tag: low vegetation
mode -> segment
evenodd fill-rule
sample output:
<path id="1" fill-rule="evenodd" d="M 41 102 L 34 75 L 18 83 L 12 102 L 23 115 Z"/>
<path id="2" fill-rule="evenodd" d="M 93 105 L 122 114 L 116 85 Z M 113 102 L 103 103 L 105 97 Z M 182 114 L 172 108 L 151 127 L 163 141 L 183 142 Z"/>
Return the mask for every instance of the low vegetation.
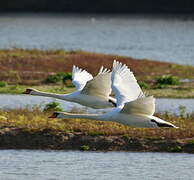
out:
<path id="1" fill-rule="evenodd" d="M 73 92 L 71 91 L 74 90 L 71 80 L 71 76 L 72 66 L 75 65 L 87 70 L 94 75 L 99 71 L 100 65 L 111 69 L 113 60 L 116 59 L 128 65 L 137 78 L 140 85 L 148 94 L 151 94 L 157 97 L 189 98 L 194 97 L 194 84 L 193 80 L 194 74 L 194 66 L 181 65 L 144 59 L 134 59 L 130 57 L 92 53 L 79 51 L 49 50 L 45 51 L 34 49 L 35 50 L 13 49 L 11 50 L 0 50 L 0 93 L 4 93 L 19 94 L 23 92 L 25 88 L 30 87 L 57 93 Z"/>
<path id="2" fill-rule="evenodd" d="M 162 75 L 162 76 L 157 78 L 156 80 L 156 84 L 173 85 L 177 85 L 180 84 L 180 81 L 178 77 L 170 75 Z"/>
<path id="3" fill-rule="evenodd" d="M 64 85 L 50 84 L 46 84 L 48 85 L 31 86 L 23 85 L 8 85 L 5 87 L 0 87 L 0 93 L 3 94 L 22 94 L 22 92 L 24 92 L 26 88 L 30 88 L 28 87 L 34 88 L 39 90 L 44 91 L 55 93 L 69 93 L 75 90 L 75 88 L 73 87 L 68 86 L 68 87 Z"/>
<path id="4" fill-rule="evenodd" d="M 43 112 L 47 112 L 58 111 L 63 111 L 63 110 L 60 105 L 60 103 L 53 101 L 55 102 L 51 102 L 47 104 L 46 105 L 43 110 Z"/>
<path id="5" fill-rule="evenodd" d="M 6 87 L 7 85 L 7 83 L 3 81 L 0 81 L 0 89 L 2 87 Z"/>
<path id="6" fill-rule="evenodd" d="M 190 138 L 194 137 L 194 114 L 189 114 L 178 116 L 173 115 L 169 113 L 157 114 L 160 118 L 164 119 L 174 124 L 181 128 L 177 129 L 170 129 L 166 128 L 160 129 L 132 128 L 116 123 L 110 122 L 94 121 L 90 120 L 70 119 L 49 119 L 48 116 L 51 115 L 51 112 L 42 112 L 36 107 L 31 111 L 27 109 L 3 110 L 0 111 L 0 116 L 5 118 L 0 118 L 0 127 L 11 127 L 20 128 L 24 131 L 32 132 L 39 132 L 47 130 L 52 134 L 62 133 L 66 134 L 67 133 L 81 133 L 94 136 L 102 135 L 109 136 L 117 135 L 121 135 L 132 138 L 145 138 L 151 139 L 149 138 L 170 139 L 181 139 Z"/>
<path id="7" fill-rule="evenodd" d="M 178 77 L 170 75 L 163 75 L 161 76 L 156 78 L 156 80 L 154 88 L 158 88 L 160 89 L 165 88 L 171 85 L 179 85 L 180 83 L 180 81 Z"/>
<path id="8" fill-rule="evenodd" d="M 108 55 L 97 53 L 92 53 L 80 51 L 49 50 L 45 51 L 39 50 L 35 50 L 14 49 L 10 50 L 0 50 L 0 81 L 5 80 L 9 83 L 30 84 L 34 84 L 41 83 L 51 74 L 61 72 L 72 72 L 72 66 L 76 65 L 82 68 L 86 68 L 91 74 L 96 74 L 102 65 L 111 69 L 113 60 L 116 59 L 128 65 L 134 73 L 139 80 L 146 82 L 152 81 L 158 77 L 164 75 L 164 74 L 178 77 L 180 79 L 193 79 L 194 75 L 194 67 L 186 65 L 181 65 L 144 59 L 136 59 L 129 57 L 120 56 L 114 55 Z"/>
<path id="9" fill-rule="evenodd" d="M 0 149 L 4 148 L 9 149 L 59 149 L 89 151 L 87 150 L 97 151 L 95 150 L 110 151 L 144 151 L 177 152 L 187 152 L 194 153 L 194 114 L 187 114 L 184 107 L 179 107 L 180 114 L 177 116 L 167 112 L 163 114 L 155 114 L 159 117 L 179 126 L 179 129 L 165 128 L 131 128 L 118 123 L 77 119 L 51 119 L 47 118 L 52 114 L 52 111 L 58 108 L 60 104 L 53 103 L 49 103 L 46 107 L 44 111 L 41 111 L 39 107 L 35 107 L 31 110 L 26 109 L 0 110 L 0 143 Z M 74 108 L 72 111 L 77 112 Z"/>
<path id="10" fill-rule="evenodd" d="M 45 81 L 47 83 L 61 83 L 66 84 L 66 81 L 71 80 L 72 80 L 72 74 L 67 72 L 58 72 L 60 73 L 56 73 L 52 75 L 48 75 L 48 76 Z"/>
<path id="11" fill-rule="evenodd" d="M 51 92 L 61 93 L 72 92 L 74 89 L 71 82 L 71 76 L 72 66 L 76 65 L 81 68 L 85 68 L 94 75 L 97 73 L 100 66 L 103 66 L 111 69 L 113 60 L 116 59 L 128 65 L 137 78 L 140 85 L 148 94 L 151 94 L 157 97 L 190 98 L 194 97 L 194 66 L 181 65 L 163 62 L 153 61 L 145 59 L 134 59 L 130 57 L 92 53 L 80 51 L 49 50 L 46 51 L 38 50 L 11 49 L 13 50 L 0 50 L 0 93 L 4 93 L 19 94 L 23 92 L 25 88 L 30 87 Z M 185 79 L 187 81 L 181 81 Z"/>

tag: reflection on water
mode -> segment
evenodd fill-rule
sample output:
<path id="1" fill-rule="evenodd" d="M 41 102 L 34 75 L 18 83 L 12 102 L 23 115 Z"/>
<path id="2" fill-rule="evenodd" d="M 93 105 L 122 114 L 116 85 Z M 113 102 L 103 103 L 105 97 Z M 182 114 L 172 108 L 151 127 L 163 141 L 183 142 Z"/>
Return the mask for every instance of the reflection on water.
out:
<path id="1" fill-rule="evenodd" d="M 0 179 L 4 180 L 5 179 L 13 180 L 18 179 L 22 180 L 31 179 L 45 179 L 62 180 L 66 179 L 71 180 L 78 180 L 76 179 L 85 180 L 106 180 L 110 179 L 115 180 L 130 180 L 128 179 L 139 180 L 141 179 L 146 180 L 176 180 L 193 180 L 193 174 L 194 154 L 187 154 L 179 153 L 181 154 L 172 153 L 174 154 L 164 153 L 144 153 L 122 152 L 110 152 L 106 153 L 100 152 L 90 152 L 68 151 L 41 151 L 7 150 L 0 150 Z"/>
<path id="2" fill-rule="evenodd" d="M 35 105 L 38 105 L 43 108 L 45 104 L 50 103 L 48 102 L 56 101 L 60 103 L 62 107 L 65 111 L 69 111 L 76 108 L 77 110 L 82 109 L 87 111 L 88 112 L 92 113 L 96 112 L 100 112 L 103 110 L 97 110 L 83 106 L 80 105 L 75 103 L 59 100 L 52 98 L 42 97 L 27 95 L 2 95 L 1 93 L 0 98 L 0 108 L 6 109 L 23 108 L 27 106 L 27 107 L 31 108 Z M 190 113 L 194 111 L 194 100 L 192 99 L 167 99 L 163 98 L 165 99 L 156 99 L 156 112 L 164 112 L 166 111 L 177 114 L 179 113 L 179 106 L 181 105 L 186 107 L 186 112 Z M 103 112 L 105 111 L 104 109 Z"/>
<path id="3" fill-rule="evenodd" d="M 87 14 L 83 15 L 77 14 L 0 14 L 0 48 L 9 48 L 16 47 L 20 48 L 57 49 L 79 49 L 96 52 L 110 53 L 135 57 L 140 58 L 146 58 L 194 65 L 194 22 L 191 15 L 177 16 L 151 15 L 105 15 Z"/>

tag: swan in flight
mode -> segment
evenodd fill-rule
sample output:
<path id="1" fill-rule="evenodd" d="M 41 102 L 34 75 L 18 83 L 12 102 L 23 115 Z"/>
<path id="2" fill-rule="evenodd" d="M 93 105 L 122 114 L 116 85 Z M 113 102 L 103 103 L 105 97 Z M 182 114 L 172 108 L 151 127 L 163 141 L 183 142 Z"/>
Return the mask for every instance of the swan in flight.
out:
<path id="1" fill-rule="evenodd" d="M 35 89 L 29 88 L 23 93 L 38 96 L 52 97 L 54 98 L 68 101 L 78 103 L 85 106 L 91 107 L 97 109 L 108 108 L 112 108 L 116 106 L 116 100 L 112 97 L 110 96 L 111 90 L 111 74 L 110 70 L 107 69 L 102 66 L 100 69 L 98 74 L 94 77 L 89 73 L 85 70 L 81 70 L 83 69 L 73 66 L 72 73 L 72 82 L 75 86 L 76 87 L 76 91 L 72 93 L 66 94 L 60 94 L 50 93 L 39 91 Z"/>
<path id="2" fill-rule="evenodd" d="M 132 127 L 149 128 L 164 127 L 168 127 L 177 128 L 176 126 L 157 117 L 153 115 L 155 111 L 155 99 L 153 96 L 145 97 L 145 96 L 137 82 L 137 81 L 133 74 L 128 67 L 124 64 L 114 61 L 113 64 L 113 68 L 111 77 L 112 85 L 112 89 L 116 97 L 117 101 L 117 107 L 111 111 L 103 114 L 77 114 L 62 112 L 54 112 L 49 118 L 75 118 L 86 119 L 106 121 L 111 121 L 116 122 Z"/>

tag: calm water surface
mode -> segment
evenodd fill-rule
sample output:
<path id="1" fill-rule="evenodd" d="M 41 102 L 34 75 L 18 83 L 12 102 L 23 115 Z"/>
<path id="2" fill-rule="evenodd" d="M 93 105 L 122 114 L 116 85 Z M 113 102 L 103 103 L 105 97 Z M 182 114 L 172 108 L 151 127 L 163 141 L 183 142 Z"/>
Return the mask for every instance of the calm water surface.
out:
<path id="1" fill-rule="evenodd" d="M 194 65 L 194 20 L 193 15 L 176 16 L 152 15 L 103 15 L 87 14 L 83 15 L 77 14 L 0 14 L 0 48 L 10 48 L 14 47 L 23 48 L 53 49 L 64 49 L 68 50 L 73 49 L 80 49 L 90 51 L 116 54 L 130 56 L 140 58 L 146 58 L 179 63 L 184 64 L 190 64 Z"/>
<path id="2" fill-rule="evenodd" d="M 186 180 L 193 180 L 194 176 L 193 172 L 194 164 L 194 154 L 189 154 L 149 153 L 118 152 L 110 152 L 106 153 L 100 152 L 90 152 L 68 151 L 38 151 L 16 150 L 0 150 L 0 180 L 14 180 L 18 179 L 23 180 L 29 179 L 38 180 L 38 179 L 45 180 L 62 180 L 66 179 L 71 180 L 106 180 L 110 179 L 115 180 L 127 180 L 131 179 L 136 180 Z"/>
<path id="3" fill-rule="evenodd" d="M 52 98 L 34 96 L 26 95 L 5 95 L 1 94 L 0 97 L 0 108 L 7 109 L 23 108 L 26 107 L 32 108 L 32 107 L 37 105 L 43 108 L 47 103 L 51 102 L 56 101 L 60 103 L 62 108 L 66 111 L 72 111 L 70 110 L 78 111 L 83 110 L 92 113 L 106 111 L 104 110 L 97 110 L 90 108 L 85 107 L 75 103 L 59 100 Z M 167 99 L 163 98 L 161 99 L 156 99 L 156 112 L 164 112 L 166 111 L 177 114 L 179 113 L 179 106 L 181 105 L 186 107 L 186 112 L 190 113 L 194 111 L 194 99 Z"/>

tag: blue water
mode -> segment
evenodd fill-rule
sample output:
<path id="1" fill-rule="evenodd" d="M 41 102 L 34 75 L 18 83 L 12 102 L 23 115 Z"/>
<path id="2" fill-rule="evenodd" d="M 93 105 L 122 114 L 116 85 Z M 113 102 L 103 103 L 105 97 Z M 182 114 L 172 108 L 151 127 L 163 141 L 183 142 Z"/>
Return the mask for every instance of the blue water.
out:
<path id="1" fill-rule="evenodd" d="M 28 179 L 33 180 L 79 180 L 109 180 L 107 179 L 116 180 L 130 180 L 128 179 L 138 180 L 193 180 L 194 176 L 193 172 L 194 164 L 194 154 L 158 153 L 145 153 L 123 152 L 109 152 L 105 153 L 101 152 L 90 152 L 68 151 L 44 151 L 12 150 L 0 150 L 0 180 L 15 180 L 17 179 L 24 180 Z"/>
<path id="2" fill-rule="evenodd" d="M 0 94 L 0 108 L 4 109 L 8 109 L 23 108 L 27 107 L 31 109 L 34 106 L 39 106 L 40 108 L 44 108 L 45 104 L 55 101 L 59 102 L 64 110 L 65 111 L 84 111 L 92 113 L 100 112 L 104 112 L 107 110 L 97 110 L 83 106 L 80 105 L 75 103 L 59 100 L 52 98 L 42 97 L 27 95 L 6 95 Z M 162 98 L 160 99 L 156 99 L 156 112 L 165 112 L 167 111 L 172 113 L 179 114 L 179 107 L 181 106 L 185 106 L 186 108 L 186 112 L 191 113 L 194 111 L 194 100 L 192 99 L 170 99 Z M 111 109 L 107 109 L 108 112 Z"/>
<path id="3" fill-rule="evenodd" d="M 190 64 L 194 65 L 194 21 L 192 15 L 175 15 L 171 16 L 157 15 L 115 15 L 111 14 L 107 15 L 85 14 L 84 15 L 76 14 L 43 14 L 0 14 L 0 48 L 11 48 L 15 47 L 19 48 L 58 49 L 64 49 L 68 50 L 73 49 L 79 49 L 96 52 L 110 53 L 114 54 L 130 56 L 138 58 L 145 58 L 178 63 L 183 64 Z"/>

